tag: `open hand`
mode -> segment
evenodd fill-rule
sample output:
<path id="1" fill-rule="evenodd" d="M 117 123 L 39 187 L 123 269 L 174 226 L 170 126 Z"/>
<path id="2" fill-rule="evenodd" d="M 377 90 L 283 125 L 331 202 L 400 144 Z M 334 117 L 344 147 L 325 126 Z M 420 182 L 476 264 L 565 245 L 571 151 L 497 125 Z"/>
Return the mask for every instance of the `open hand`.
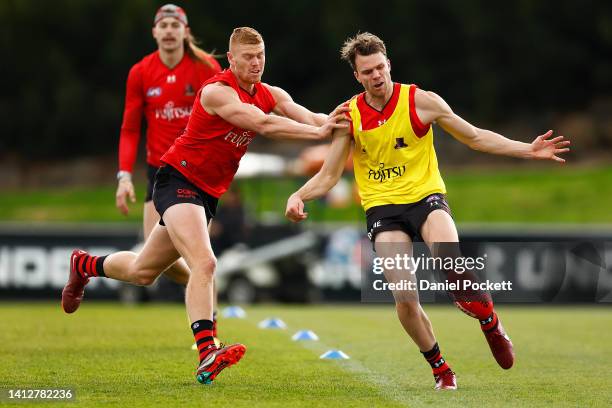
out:
<path id="1" fill-rule="evenodd" d="M 550 130 L 544 134 L 537 137 L 531 144 L 532 154 L 532 158 L 543 160 L 553 160 L 562 163 L 566 161 L 556 155 L 570 151 L 570 150 L 567 146 L 571 145 L 569 140 L 564 140 L 564 136 L 558 136 L 551 139 L 553 132 L 554 131 Z"/>

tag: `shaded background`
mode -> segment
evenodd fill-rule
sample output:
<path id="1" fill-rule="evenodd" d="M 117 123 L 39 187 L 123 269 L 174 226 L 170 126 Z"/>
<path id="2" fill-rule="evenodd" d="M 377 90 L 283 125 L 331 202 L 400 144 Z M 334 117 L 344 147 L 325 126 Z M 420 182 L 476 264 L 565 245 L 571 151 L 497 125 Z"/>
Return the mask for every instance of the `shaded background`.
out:
<path id="1" fill-rule="evenodd" d="M 224 55 L 232 28 L 243 25 L 253 26 L 263 34 L 267 48 L 266 81 L 285 88 L 299 102 L 316 111 L 327 112 L 360 90 L 347 64 L 339 60 L 339 48 L 346 37 L 360 31 L 373 31 L 387 43 L 395 80 L 419 85 L 442 95 L 456 111 L 482 127 L 513 131 L 511 137 L 527 140 L 551 127 L 572 136 L 576 146 L 585 148 L 573 154 L 582 160 L 612 148 L 612 4 L 604 1 L 518 1 L 498 3 L 483 1 L 379 1 L 304 1 L 210 2 L 196 1 L 180 2 L 187 12 L 193 32 L 201 41 L 201 47 Z M 2 61 L 0 76 L 3 80 L 0 108 L 1 133 L 0 156 L 12 162 L 90 156 L 115 155 L 123 106 L 125 82 L 129 68 L 156 47 L 150 32 L 154 11 L 165 2 L 140 0 L 124 1 L 58 1 L 5 0 L 0 3 L 0 34 Z"/>

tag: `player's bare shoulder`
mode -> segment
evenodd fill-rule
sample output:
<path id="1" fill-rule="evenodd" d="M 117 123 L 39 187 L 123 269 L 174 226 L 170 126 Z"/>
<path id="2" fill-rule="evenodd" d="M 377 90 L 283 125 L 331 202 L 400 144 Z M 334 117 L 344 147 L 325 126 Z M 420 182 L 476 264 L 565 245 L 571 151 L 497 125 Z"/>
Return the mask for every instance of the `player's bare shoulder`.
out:
<path id="1" fill-rule="evenodd" d="M 203 108 L 210 114 L 215 114 L 215 109 L 226 104 L 231 103 L 236 101 L 240 102 L 238 95 L 232 87 L 222 82 L 216 82 L 207 85 L 202 89 L 200 97 L 200 102 Z"/>
<path id="2" fill-rule="evenodd" d="M 275 86 L 265 83 L 262 82 L 262 85 L 268 89 L 274 98 L 277 102 L 292 101 L 292 99 L 288 92 L 287 92 L 283 89 L 277 86 Z"/>
<path id="3" fill-rule="evenodd" d="M 415 96 L 414 101 L 417 114 L 420 119 L 423 123 L 432 123 L 444 115 L 452 113 L 451 109 L 444 99 L 434 92 L 424 90 L 417 88 L 415 92 Z"/>
<path id="4" fill-rule="evenodd" d="M 421 89 L 417 88 L 415 91 L 415 103 L 417 108 L 426 110 L 430 110 L 438 108 L 445 104 L 444 100 L 440 96 L 434 92 Z"/>

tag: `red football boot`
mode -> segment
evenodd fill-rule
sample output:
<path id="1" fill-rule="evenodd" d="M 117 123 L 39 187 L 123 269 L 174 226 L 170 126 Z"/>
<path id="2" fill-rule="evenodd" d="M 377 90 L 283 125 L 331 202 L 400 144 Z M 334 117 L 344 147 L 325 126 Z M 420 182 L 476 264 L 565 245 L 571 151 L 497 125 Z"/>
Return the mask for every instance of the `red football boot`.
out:
<path id="1" fill-rule="evenodd" d="M 435 383 L 436 381 L 435 390 L 456 390 L 457 388 L 456 378 L 455 373 L 449 369 L 437 375 L 434 375 Z"/>
<path id="2" fill-rule="evenodd" d="M 210 384 L 222 370 L 237 363 L 242 358 L 246 351 L 246 347 L 241 344 L 235 344 L 223 347 L 211 352 L 199 365 L 196 372 L 196 379 L 203 384 Z"/>
<path id="3" fill-rule="evenodd" d="M 512 367 L 514 362 L 514 357 L 513 344 L 504 329 L 498 316 L 498 321 L 495 327 L 488 331 L 483 331 L 492 353 L 498 364 L 504 369 L 508 369 Z"/>
<path id="4" fill-rule="evenodd" d="M 62 300 L 61 302 L 63 310 L 67 313 L 74 313 L 78 308 L 83 298 L 85 285 L 89 282 L 89 278 L 80 276 L 76 269 L 76 263 L 79 257 L 88 254 L 84 251 L 76 249 L 72 253 L 70 260 L 70 272 L 68 280 L 62 292 Z"/>

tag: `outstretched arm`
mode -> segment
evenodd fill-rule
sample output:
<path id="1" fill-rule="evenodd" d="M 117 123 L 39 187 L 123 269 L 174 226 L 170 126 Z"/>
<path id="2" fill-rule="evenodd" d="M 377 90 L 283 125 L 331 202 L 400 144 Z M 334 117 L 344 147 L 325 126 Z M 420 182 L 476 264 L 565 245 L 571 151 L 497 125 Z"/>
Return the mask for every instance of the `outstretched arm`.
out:
<path id="1" fill-rule="evenodd" d="M 219 84 L 211 84 L 202 90 L 200 101 L 203 107 L 208 113 L 218 115 L 235 126 L 256 132 L 271 138 L 319 140 L 328 137 L 335 128 L 347 128 L 346 124 L 328 121 L 323 126 L 317 127 L 300 123 L 287 118 L 266 114 L 257 107 L 241 102 L 234 90 L 230 87 Z"/>
<path id="2" fill-rule="evenodd" d="M 535 138 L 531 144 L 509 139 L 497 133 L 484 129 L 477 128 L 454 113 L 447 103 L 439 96 L 432 92 L 428 92 L 417 89 L 415 96 L 415 105 L 417 114 L 423 123 L 436 123 L 458 140 L 475 150 L 496 154 L 528 159 L 554 160 L 562 163 L 566 160 L 556 155 L 570 151 L 567 146 L 571 143 L 565 140 L 563 136 L 558 136 L 551 139 L 553 131 L 551 130 Z"/>
<path id="3" fill-rule="evenodd" d="M 342 173 L 350 151 L 351 138 L 346 129 L 336 129 L 333 134 L 333 138 L 329 152 L 320 171 L 308 181 L 296 192 L 289 197 L 286 209 L 286 217 L 294 222 L 298 222 L 307 218 L 307 213 L 304 212 L 304 201 L 312 200 L 320 197 L 327 193 L 338 181 Z"/>
<path id="4" fill-rule="evenodd" d="M 330 118 L 342 117 L 342 115 L 349 111 L 348 105 L 344 103 L 335 108 L 333 112 L 328 115 L 320 113 L 316 113 L 312 112 L 303 106 L 295 102 L 289 94 L 281 88 L 273 86 L 266 85 L 276 100 L 276 105 L 273 110 L 275 114 L 283 116 L 305 124 L 316 126 L 323 126 Z"/>

